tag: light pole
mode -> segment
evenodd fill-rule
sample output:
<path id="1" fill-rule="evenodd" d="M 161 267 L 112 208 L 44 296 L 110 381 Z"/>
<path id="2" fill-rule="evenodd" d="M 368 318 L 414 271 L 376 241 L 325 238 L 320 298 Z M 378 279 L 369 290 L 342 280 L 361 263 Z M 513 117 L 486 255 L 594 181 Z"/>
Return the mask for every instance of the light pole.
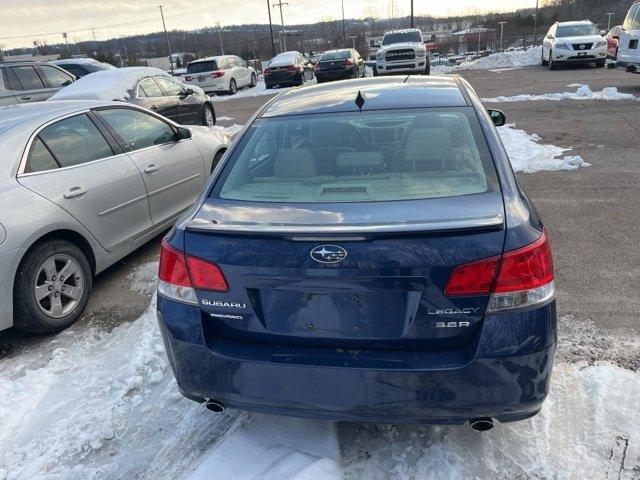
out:
<path id="1" fill-rule="evenodd" d="M 500 51 L 504 51 L 503 46 L 503 42 L 504 24 L 508 23 L 505 21 L 500 21 L 502 22 L 497 22 L 499 23 L 501 27 L 500 40 Z"/>
<path id="2" fill-rule="evenodd" d="M 69 57 L 71 56 L 70 51 L 69 45 L 68 42 L 68 34 L 65 32 L 63 32 L 62 35 L 65 41 L 65 42 L 67 53 L 69 56 Z"/>
<path id="3" fill-rule="evenodd" d="M 173 64 L 172 55 L 168 34 L 166 28 L 163 12 L 163 5 L 159 5 L 157 6 L 160 10 L 161 16 L 165 37 L 168 53 L 170 64 L 171 71 L 173 72 L 174 69 Z"/>
<path id="4" fill-rule="evenodd" d="M 270 0 L 267 0 L 268 15 L 269 21 L 270 34 L 271 40 L 272 54 L 275 58 L 276 55 L 273 30 L 271 13 L 270 9 L 271 7 Z"/>
<path id="5" fill-rule="evenodd" d="M 413 28 L 414 28 L 414 1 L 412 0 L 410 0 L 410 27 Z"/>
<path id="6" fill-rule="evenodd" d="M 124 50 L 124 54 L 126 58 L 128 64 L 129 57 L 128 55 L 128 51 L 126 43 L 125 37 L 122 37 L 122 39 Z M 125 66 L 124 65 L 123 59 L 121 56 L 121 67 Z"/>
<path id="7" fill-rule="evenodd" d="M 483 25 L 478 25 L 478 44 L 477 51 L 479 54 L 481 47 L 481 37 Z"/>
<path id="8" fill-rule="evenodd" d="M 346 39 L 345 17 L 344 8 L 344 0 L 341 0 L 342 14 L 342 24 L 343 36 L 343 40 Z"/>
<path id="9" fill-rule="evenodd" d="M 279 7 L 280 11 L 281 23 L 282 28 L 281 29 L 281 47 L 282 51 L 286 51 L 286 40 L 284 26 L 283 14 L 282 7 L 284 6 L 288 6 L 289 4 L 285 2 L 282 2 L 282 0 L 279 0 L 278 3 L 272 5 L 275 7 Z"/>
<path id="10" fill-rule="evenodd" d="M 616 13 L 612 12 L 608 12 L 606 15 L 608 16 L 608 24 L 607 31 L 609 31 L 611 27 L 611 17 Z"/>
<path id="11" fill-rule="evenodd" d="M 537 42 L 537 37 L 536 39 L 537 31 L 538 14 L 539 10 L 539 0 L 536 0 L 536 4 L 534 20 L 533 37 L 533 46 L 536 46 Z"/>
<path id="12" fill-rule="evenodd" d="M 218 31 L 219 43 L 220 48 L 221 50 L 221 54 L 224 55 L 224 49 L 221 36 L 221 29 L 220 22 L 216 22 L 216 26 Z"/>

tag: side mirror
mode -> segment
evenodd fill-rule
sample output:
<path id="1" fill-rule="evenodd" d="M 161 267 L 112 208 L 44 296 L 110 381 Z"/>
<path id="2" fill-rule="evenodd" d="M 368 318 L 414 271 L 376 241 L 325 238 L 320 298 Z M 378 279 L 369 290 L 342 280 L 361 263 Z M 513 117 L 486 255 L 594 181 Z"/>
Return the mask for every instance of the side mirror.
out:
<path id="1" fill-rule="evenodd" d="M 496 127 L 505 125 L 506 121 L 506 116 L 502 111 L 494 109 L 486 109 L 489 114 L 493 123 Z"/>
<path id="2" fill-rule="evenodd" d="M 186 96 L 192 95 L 194 94 L 194 90 L 191 88 L 187 88 L 185 94 L 186 92 Z"/>
<path id="3" fill-rule="evenodd" d="M 600 33 L 602 36 L 606 36 L 607 32 L 606 30 L 601 30 Z"/>
<path id="4" fill-rule="evenodd" d="M 182 127 L 177 127 L 176 136 L 176 140 L 181 140 L 188 139 L 192 137 L 192 133 L 189 129 Z"/>

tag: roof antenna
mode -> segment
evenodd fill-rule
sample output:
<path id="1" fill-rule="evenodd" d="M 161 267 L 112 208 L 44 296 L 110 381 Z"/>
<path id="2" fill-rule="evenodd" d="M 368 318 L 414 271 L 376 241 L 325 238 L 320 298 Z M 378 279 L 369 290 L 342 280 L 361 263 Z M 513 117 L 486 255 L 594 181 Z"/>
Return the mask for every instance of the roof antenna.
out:
<path id="1" fill-rule="evenodd" d="M 355 100 L 355 102 L 361 113 L 363 105 L 365 104 L 366 98 L 361 92 L 362 91 L 358 91 L 358 94 Z"/>

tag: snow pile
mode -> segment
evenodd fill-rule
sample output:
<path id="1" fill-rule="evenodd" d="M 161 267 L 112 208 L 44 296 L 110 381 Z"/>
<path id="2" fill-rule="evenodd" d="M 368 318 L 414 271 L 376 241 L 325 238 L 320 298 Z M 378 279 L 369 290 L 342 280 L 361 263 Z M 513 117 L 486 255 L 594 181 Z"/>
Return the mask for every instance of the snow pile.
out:
<path id="1" fill-rule="evenodd" d="M 594 100 L 605 101 L 628 100 L 637 100 L 638 98 L 629 93 L 619 93 L 616 87 L 606 87 L 601 91 L 593 92 L 588 85 L 579 84 L 577 85 L 568 85 L 577 88 L 576 92 L 551 93 L 547 93 L 540 95 L 535 95 L 523 94 L 509 97 L 503 96 L 492 98 L 483 98 L 482 101 L 487 103 L 532 101 L 549 100 L 557 101 L 562 100 Z"/>
<path id="2" fill-rule="evenodd" d="M 135 270 L 127 276 L 127 279 L 131 281 L 130 290 L 142 294 L 151 294 L 155 292 L 158 269 L 158 262 L 148 262 L 135 268 Z"/>
<path id="3" fill-rule="evenodd" d="M 454 67 L 446 66 L 433 66 L 431 70 L 434 73 L 449 73 L 461 70 L 483 70 L 502 69 L 527 66 L 540 64 L 541 60 L 541 46 L 536 46 L 520 51 L 498 52 L 479 59 L 463 63 Z"/>
<path id="4" fill-rule="evenodd" d="M 244 125 L 233 124 L 233 125 L 226 127 L 216 125 L 211 127 L 207 126 L 196 126 L 192 125 L 184 126 L 197 135 L 205 134 L 206 135 L 221 135 L 229 139 L 233 138 L 236 135 L 244 128 Z"/>
<path id="5" fill-rule="evenodd" d="M 122 68 L 100 71 L 81 78 L 59 91 L 47 100 L 69 100 L 80 99 L 114 101 L 126 101 L 132 97 L 132 90 L 139 81 L 149 76 L 165 76 L 170 77 L 167 72 L 156 68 L 148 67 L 127 67 Z"/>
<path id="6" fill-rule="evenodd" d="M 559 158 L 564 152 L 571 150 L 570 148 L 564 148 L 551 145 L 539 144 L 541 138 L 536 134 L 529 135 L 525 131 L 518 129 L 513 124 L 509 124 L 497 129 L 507 152 L 514 171 L 529 173 L 547 170 L 575 170 L 581 167 L 587 167 L 591 165 L 585 162 L 580 156 L 563 156 Z"/>

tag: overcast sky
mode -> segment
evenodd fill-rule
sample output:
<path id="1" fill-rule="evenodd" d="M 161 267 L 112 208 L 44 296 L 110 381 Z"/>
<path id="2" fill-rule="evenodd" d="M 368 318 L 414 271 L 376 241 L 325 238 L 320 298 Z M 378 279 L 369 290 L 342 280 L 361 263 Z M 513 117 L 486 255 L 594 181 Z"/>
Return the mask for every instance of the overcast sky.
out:
<path id="1" fill-rule="evenodd" d="M 60 32 L 67 31 L 71 41 L 89 40 L 93 35 L 89 28 L 94 27 L 95 36 L 98 40 L 125 35 L 154 32 L 162 29 L 157 6 L 160 2 L 165 5 L 165 17 L 168 29 L 191 29 L 214 25 L 217 21 L 224 25 L 251 23 L 267 23 L 267 0 L 36 0 L 0 0 L 1 11 L 0 24 L 0 44 L 4 49 L 29 45 L 36 39 L 45 40 L 51 44 L 62 40 Z M 467 12 L 476 9 L 483 11 L 503 11 L 535 6 L 535 0 L 463 0 L 453 1 L 431 0 L 415 0 L 416 14 L 430 14 L 440 16 Z M 286 0 L 290 5 L 283 7 L 285 24 L 312 23 L 327 17 L 341 18 L 341 0 Z M 409 13 L 409 0 L 344 0 L 346 18 L 358 18 L 374 15 L 381 17 L 390 16 L 392 3 L 397 17 Z M 273 22 L 280 23 L 279 10 L 272 8 Z M 37 34 L 37 37 L 5 38 Z M 272 5 L 278 0 L 271 0 Z"/>

